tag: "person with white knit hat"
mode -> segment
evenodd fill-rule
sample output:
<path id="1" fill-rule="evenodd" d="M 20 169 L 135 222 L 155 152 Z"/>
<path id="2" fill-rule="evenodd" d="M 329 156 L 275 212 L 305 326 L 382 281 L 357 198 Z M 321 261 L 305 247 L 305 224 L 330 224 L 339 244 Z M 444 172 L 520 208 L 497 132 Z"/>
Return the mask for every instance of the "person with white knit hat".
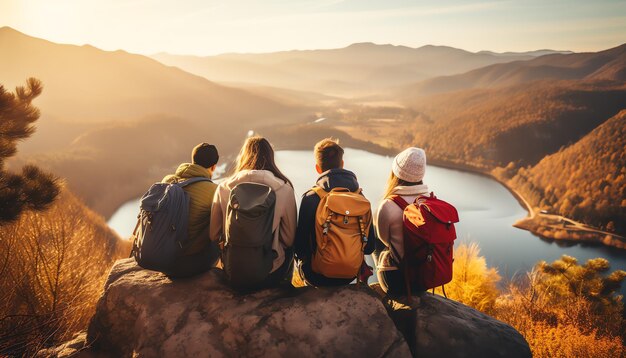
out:
<path id="1" fill-rule="evenodd" d="M 396 177 L 406 182 L 416 183 L 422 180 L 424 176 L 426 167 L 426 155 L 423 149 L 414 147 L 410 147 L 398 154 L 394 159 L 392 166 L 392 170 Z"/>
<path id="2" fill-rule="evenodd" d="M 374 255 L 377 262 L 377 275 L 382 288 L 391 295 L 402 295 L 406 293 L 406 288 L 403 274 L 396 264 L 403 258 L 403 210 L 392 201 L 391 196 L 400 196 L 408 203 L 413 203 L 418 196 L 428 195 L 429 191 L 427 186 L 423 182 L 426 169 L 426 153 L 422 148 L 410 147 L 401 152 L 393 159 L 391 171 L 384 197 L 377 211 L 375 218 L 378 239 L 376 251 Z M 416 287 L 413 292 L 421 290 Z"/>

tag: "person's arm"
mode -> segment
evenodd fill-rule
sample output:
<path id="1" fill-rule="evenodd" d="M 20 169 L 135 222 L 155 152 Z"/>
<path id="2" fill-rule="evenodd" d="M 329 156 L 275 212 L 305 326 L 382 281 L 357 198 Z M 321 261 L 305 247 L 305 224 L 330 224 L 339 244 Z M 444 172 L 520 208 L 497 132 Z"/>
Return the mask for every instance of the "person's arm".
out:
<path id="1" fill-rule="evenodd" d="M 221 184 L 216 190 L 213 200 L 211 209 L 210 228 L 209 232 L 210 240 L 213 241 L 218 242 L 222 240 L 224 220 L 224 214 L 222 209 L 221 196 Z"/>
<path id="2" fill-rule="evenodd" d="M 293 246 L 296 235 L 297 221 L 297 209 L 294 192 L 292 187 L 286 184 L 285 189 L 285 211 L 281 217 L 279 233 L 279 238 L 285 247 L 289 247 Z"/>
<path id="3" fill-rule="evenodd" d="M 313 253 L 312 251 L 315 246 L 315 217 L 317 206 L 319 203 L 319 198 L 313 191 L 309 191 L 303 195 L 300 207 L 298 221 L 295 243 L 295 253 L 297 258 L 301 260 L 308 261 Z"/>
<path id="4" fill-rule="evenodd" d="M 377 235 L 381 242 L 385 244 L 388 248 L 391 238 L 390 227 L 389 213 L 388 211 L 390 203 L 388 200 L 383 200 L 379 207 L 378 212 L 375 218 L 375 227 Z"/>

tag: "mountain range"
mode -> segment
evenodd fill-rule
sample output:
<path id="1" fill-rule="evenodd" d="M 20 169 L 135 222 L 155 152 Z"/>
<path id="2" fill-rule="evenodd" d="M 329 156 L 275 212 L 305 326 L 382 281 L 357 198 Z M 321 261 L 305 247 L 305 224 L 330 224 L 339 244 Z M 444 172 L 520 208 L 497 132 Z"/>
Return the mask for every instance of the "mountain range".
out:
<path id="1" fill-rule="evenodd" d="M 206 57 L 173 55 L 166 53 L 154 54 L 153 58 L 165 63 L 205 77 L 215 81 L 228 83 L 265 85 L 318 92 L 330 95 L 351 96 L 379 93 L 381 88 L 399 86 L 435 76 L 456 74 L 493 64 L 521 60 L 528 60 L 540 55 L 557 52 L 549 50 L 544 50 L 536 52 L 500 54 L 486 51 L 474 53 L 452 47 L 427 45 L 417 48 L 369 43 L 356 43 L 344 48 L 323 50 L 300 50 L 255 54 L 226 54 Z"/>
<path id="2" fill-rule="evenodd" d="M 164 64 L 145 56 L 119 51 L 104 51 L 88 45 L 82 46 L 59 44 L 26 35 L 9 27 L 2 27 L 0 31 L 0 84 L 9 88 L 23 84 L 28 77 L 35 77 L 43 81 L 44 91 L 35 103 L 42 113 L 35 136 L 19 146 L 19 156 L 13 163 L 33 161 L 67 179 L 70 189 L 84 199 L 87 204 L 108 217 L 120 202 L 136 195 L 144 186 L 162 178 L 176 162 L 187 161 L 190 149 L 196 144 L 204 141 L 216 144 L 224 154 L 235 152 L 251 126 L 303 119 L 308 110 L 300 106 L 293 106 L 241 89 L 217 84 L 204 78 Z M 95 181 L 100 182 L 100 190 L 93 190 Z"/>
<path id="3" fill-rule="evenodd" d="M 539 80 L 593 80 L 626 81 L 626 44 L 599 52 L 565 54 L 559 53 L 546 55 L 527 61 L 515 61 L 507 63 L 496 64 L 477 69 L 461 74 L 446 76 L 440 76 L 422 81 L 403 90 L 403 93 L 408 93 L 412 95 L 422 95 L 454 91 L 472 88 L 489 88 L 513 85 Z"/>
<path id="4" fill-rule="evenodd" d="M 516 171 L 538 165 L 546 156 L 563 152 L 562 157 L 578 151 L 561 151 L 577 143 L 626 107 L 626 44 L 594 53 L 541 50 L 522 53 L 471 52 L 444 46 L 411 47 L 360 43 L 339 49 L 277 52 L 261 54 L 227 54 L 205 57 L 158 54 L 151 58 L 122 51 L 104 51 L 93 47 L 57 44 L 0 27 L 0 77 L 4 86 L 17 86 L 31 75 L 43 80 L 45 90 L 36 104 L 43 112 L 36 135 L 21 146 L 17 162 L 34 161 L 67 179 L 69 185 L 90 207 L 107 216 L 127 198 L 139 195 L 151 182 L 174 170 L 177 163 L 187 161 L 189 149 L 199 141 L 216 143 L 225 162 L 232 159 L 249 129 L 267 135 L 278 148 L 303 147 L 324 136 L 336 136 L 348 143 L 379 152 L 396 151 L 411 144 L 427 148 L 431 160 L 488 172 L 502 166 Z M 609 212 L 619 212 L 620 199 L 611 197 Z M 599 176 L 605 166 L 590 166 Z M 600 147 L 604 151 L 620 151 L 619 147 Z M 94 181 L 101 183 L 95 191 Z M 623 121 L 623 115 L 612 121 Z"/>

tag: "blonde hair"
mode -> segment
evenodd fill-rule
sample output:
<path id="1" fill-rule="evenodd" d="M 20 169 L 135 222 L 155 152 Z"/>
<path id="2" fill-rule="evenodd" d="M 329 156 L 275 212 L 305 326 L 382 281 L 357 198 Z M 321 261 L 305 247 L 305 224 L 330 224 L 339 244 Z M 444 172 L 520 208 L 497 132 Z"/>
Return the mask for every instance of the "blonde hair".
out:
<path id="1" fill-rule="evenodd" d="M 394 193 L 396 187 L 401 186 L 410 186 L 419 185 L 423 183 L 423 181 L 415 182 L 408 182 L 399 178 L 395 175 L 392 170 L 391 173 L 387 181 L 386 188 L 384 193 L 383 198 L 384 199 L 390 198 Z"/>

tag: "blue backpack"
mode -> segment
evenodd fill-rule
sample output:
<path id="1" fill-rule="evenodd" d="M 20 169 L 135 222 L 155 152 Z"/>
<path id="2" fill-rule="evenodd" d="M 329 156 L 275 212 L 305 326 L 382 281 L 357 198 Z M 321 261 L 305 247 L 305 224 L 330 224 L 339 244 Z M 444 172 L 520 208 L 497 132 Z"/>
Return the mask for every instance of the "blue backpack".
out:
<path id="1" fill-rule="evenodd" d="M 173 268 L 177 259 L 181 256 L 182 251 L 188 239 L 188 220 L 190 203 L 189 196 L 183 189 L 187 185 L 202 181 L 212 181 L 204 177 L 195 177 L 179 183 L 154 183 L 142 197 L 140 203 L 140 212 L 138 216 L 138 221 L 133 234 L 133 246 L 131 255 L 141 267 L 152 270 L 166 272 Z"/>

